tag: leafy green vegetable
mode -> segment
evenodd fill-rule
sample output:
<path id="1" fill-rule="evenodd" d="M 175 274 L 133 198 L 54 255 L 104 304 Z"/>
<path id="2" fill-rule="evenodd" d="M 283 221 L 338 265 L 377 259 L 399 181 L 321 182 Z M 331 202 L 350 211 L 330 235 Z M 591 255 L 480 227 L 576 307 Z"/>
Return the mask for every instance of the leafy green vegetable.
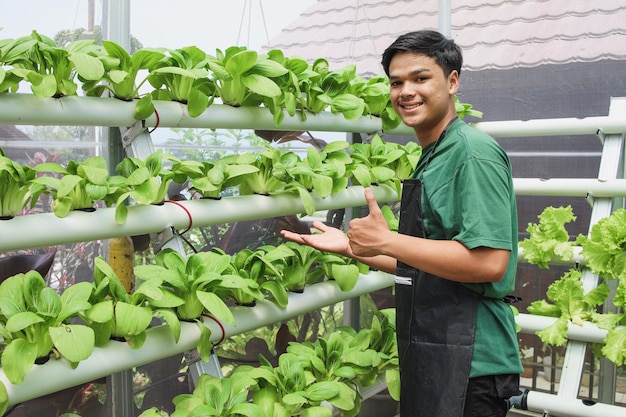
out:
<path id="1" fill-rule="evenodd" d="M 37 97 L 57 97 L 76 95 L 77 85 L 74 78 L 78 75 L 84 80 L 100 80 L 104 74 L 104 65 L 97 56 L 102 54 L 101 47 L 95 45 L 94 40 L 80 40 L 72 42 L 65 48 L 57 47 L 52 39 L 33 31 L 30 36 L 18 38 L 13 46 L 13 53 L 4 57 L 5 62 L 13 66 L 13 74 L 31 83 L 31 89 Z M 21 51 L 21 56 L 15 53 Z"/>
<path id="2" fill-rule="evenodd" d="M 523 256 L 529 262 L 545 269 L 549 268 L 549 262 L 558 257 L 565 261 L 570 260 L 573 256 L 573 246 L 574 242 L 570 241 L 570 237 L 564 225 L 577 219 L 570 206 L 557 208 L 553 207 L 546 207 L 542 213 L 538 216 L 539 222 L 538 224 L 529 223 L 527 230 L 529 237 L 521 241 L 519 245 L 523 250 Z"/>
<path id="3" fill-rule="evenodd" d="M 215 56 L 209 57 L 208 65 L 215 78 L 216 89 L 224 104 L 235 106 L 259 105 L 265 99 L 271 99 L 281 96 L 282 92 L 274 78 L 281 77 L 289 72 L 282 64 L 266 55 L 255 52 L 244 47 L 233 47 L 228 48 L 223 52 L 217 48 Z"/>
<path id="4" fill-rule="evenodd" d="M 168 51 L 169 57 L 165 57 L 155 64 L 151 66 L 148 81 L 156 90 L 151 93 L 152 98 L 159 100 L 172 100 L 186 104 L 190 117 L 196 117 L 203 113 L 214 100 L 216 89 L 215 83 L 208 76 L 208 65 L 209 59 L 205 52 L 194 46 L 190 46 Z"/>
<path id="5" fill-rule="evenodd" d="M 167 288 L 159 285 L 155 282 L 142 282 L 132 294 L 128 294 L 114 271 L 101 257 L 96 257 L 94 263 L 94 275 L 93 290 L 89 301 L 91 306 L 80 318 L 96 332 L 96 346 L 102 346 L 112 338 L 120 338 L 125 340 L 131 348 L 138 349 L 143 345 L 146 339 L 146 331 L 150 326 L 153 317 L 159 318 L 167 322 L 176 342 L 180 335 L 180 325 L 178 317 L 169 313 L 171 309 L 181 305 L 184 301 Z"/>
<path id="6" fill-rule="evenodd" d="M 612 212 L 610 216 L 600 219 L 597 223 L 592 226 L 589 236 L 580 235 L 575 242 L 582 247 L 581 255 L 588 261 L 587 265 L 592 272 L 606 278 L 615 278 L 626 279 L 626 210 L 621 208 Z"/>
<path id="7" fill-rule="evenodd" d="M 557 346 L 562 346 L 567 340 L 566 331 L 570 320 L 573 324 L 582 326 L 584 321 L 595 321 L 595 309 L 605 301 L 610 291 L 606 283 L 602 283 L 589 292 L 585 294 L 581 280 L 582 272 L 576 269 L 572 269 L 550 285 L 547 292 L 547 297 L 552 303 L 543 300 L 535 301 L 528 307 L 528 311 L 532 314 L 549 316 L 559 318 L 556 322 L 547 328 L 538 332 L 537 335 L 545 342 Z"/>
<path id="8" fill-rule="evenodd" d="M 69 161 L 66 168 L 55 162 L 48 162 L 36 165 L 33 169 L 39 173 L 60 174 L 60 178 L 48 175 L 35 178 L 31 182 L 47 187 L 46 192 L 53 195 L 52 210 L 57 217 L 66 217 L 71 210 L 92 208 L 97 201 L 102 200 L 110 202 L 112 197 L 116 196 L 119 188 L 110 184 L 106 160 L 100 156 L 89 158 L 82 162 Z"/>
<path id="9" fill-rule="evenodd" d="M 0 216 L 5 217 L 13 217 L 30 204 L 31 209 L 36 204 L 38 196 L 45 190 L 44 186 L 33 181 L 36 176 L 36 171 L 27 166 L 23 166 L 11 160 L 5 156 L 4 152 L 0 147 Z"/>
<path id="10" fill-rule="evenodd" d="M 60 297 L 52 288 L 46 286 L 45 281 L 38 272 L 33 270 L 25 274 L 18 274 L 8 278 L 0 284 L 0 309 L 2 313 L 0 327 L 0 332 L 5 346 L 2 352 L 1 363 L 6 376 L 12 383 L 17 384 L 22 382 L 26 373 L 33 365 L 37 358 L 48 357 L 54 349 L 74 364 L 89 357 L 94 347 L 94 332 L 86 326 L 69 323 L 69 319 L 90 307 L 88 300 L 91 293 L 91 284 L 81 283 L 70 286 Z"/>

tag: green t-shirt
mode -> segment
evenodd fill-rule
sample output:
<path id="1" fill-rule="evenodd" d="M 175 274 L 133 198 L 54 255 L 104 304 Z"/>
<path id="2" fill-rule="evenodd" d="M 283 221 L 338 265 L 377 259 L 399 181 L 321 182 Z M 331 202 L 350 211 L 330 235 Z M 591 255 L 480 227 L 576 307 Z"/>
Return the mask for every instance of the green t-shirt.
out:
<path id="1" fill-rule="evenodd" d="M 446 135 L 437 145 L 431 144 L 424 149 L 414 177 L 423 179 L 422 204 L 424 225 L 428 239 L 457 240 L 468 248 L 487 247 L 509 250 L 511 254 L 506 274 L 500 282 L 463 285 L 489 298 L 481 299 L 478 306 L 474 348 L 470 377 L 522 372 L 514 316 L 509 305 L 499 299 L 514 291 L 518 251 L 517 211 L 510 162 L 506 154 L 493 138 L 457 119 L 448 128 Z"/>

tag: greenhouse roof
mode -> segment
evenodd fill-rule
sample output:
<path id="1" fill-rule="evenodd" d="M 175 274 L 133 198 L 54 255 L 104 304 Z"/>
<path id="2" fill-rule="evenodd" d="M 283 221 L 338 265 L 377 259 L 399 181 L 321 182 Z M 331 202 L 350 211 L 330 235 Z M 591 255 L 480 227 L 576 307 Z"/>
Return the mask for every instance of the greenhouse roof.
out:
<path id="1" fill-rule="evenodd" d="M 598 2 L 583 0 L 454 0 L 451 6 L 451 35 L 464 50 L 464 69 L 470 71 L 489 69 L 507 69 L 517 67 L 534 67 L 539 65 L 626 59 L 626 3 L 622 0 L 605 0 Z M 287 56 L 301 56 L 311 61 L 321 56 L 329 60 L 332 69 L 351 63 L 356 63 L 358 72 L 365 77 L 384 73 L 379 61 L 383 51 L 398 35 L 413 30 L 438 28 L 438 2 L 433 0 L 319 0 L 301 14 L 300 18 L 285 27 L 279 35 L 271 39 L 271 48 L 281 49 Z"/>

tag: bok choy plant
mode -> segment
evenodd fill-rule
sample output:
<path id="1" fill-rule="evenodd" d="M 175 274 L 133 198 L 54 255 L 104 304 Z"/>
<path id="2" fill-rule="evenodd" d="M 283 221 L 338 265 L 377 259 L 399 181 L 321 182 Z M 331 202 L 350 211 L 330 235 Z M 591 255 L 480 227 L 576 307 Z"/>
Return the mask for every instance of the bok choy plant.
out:
<path id="1" fill-rule="evenodd" d="M 209 58 L 208 65 L 215 79 L 217 93 L 224 104 L 235 106 L 258 106 L 266 98 L 279 97 L 282 93 L 281 89 L 273 79 L 285 74 L 289 71 L 279 63 L 264 54 L 260 54 L 244 47 L 237 47 L 233 46 L 223 51 L 216 49 L 216 55 Z"/>
<path id="2" fill-rule="evenodd" d="M 69 161 L 65 168 L 55 162 L 47 162 L 35 165 L 33 169 L 37 172 L 51 174 L 56 176 L 46 175 L 40 176 L 32 180 L 35 183 L 46 187 L 46 193 L 50 193 L 53 197 L 52 209 L 54 214 L 59 217 L 66 217 L 71 210 L 84 209 L 91 209 L 97 201 L 102 200 L 110 203 L 111 199 L 116 196 L 119 190 L 117 186 L 110 184 L 107 166 L 104 158 L 99 156 L 89 158 L 82 162 Z"/>
<path id="3" fill-rule="evenodd" d="M 39 272 L 33 270 L 23 274 L 18 274 L 8 278 L 0 284 L 0 309 L 2 313 L 0 327 L 3 349 L 1 359 L 2 368 L 10 382 L 17 385 L 23 382 L 26 372 L 31 368 L 38 358 L 47 358 L 54 351 L 74 364 L 89 357 L 94 347 L 94 331 L 83 324 L 69 324 L 69 319 L 76 316 L 79 312 L 89 309 L 91 305 L 88 301 L 91 293 L 91 285 L 87 283 L 80 283 L 72 285 L 60 296 L 51 288 L 47 286 Z"/>
<path id="4" fill-rule="evenodd" d="M 137 286 L 132 294 L 128 293 L 112 268 L 100 257 L 96 257 L 94 261 L 94 279 L 92 292 L 89 300 L 91 307 L 78 316 L 95 332 L 95 346 L 102 346 L 112 339 L 120 339 L 126 341 L 131 348 L 138 349 L 144 344 L 147 336 L 146 330 L 150 327 L 153 317 L 165 321 L 169 326 L 175 341 L 178 341 L 180 334 L 180 323 L 178 318 L 172 310 L 181 305 L 184 301 L 167 288 L 158 285 L 154 282 L 143 282 Z"/>
<path id="5" fill-rule="evenodd" d="M 206 53 L 194 46 L 189 46 L 183 48 L 167 51 L 168 55 L 150 67 L 148 81 L 156 90 L 151 93 L 152 98 L 158 100 L 170 100 L 179 102 L 187 105 L 187 109 L 191 117 L 196 117 L 203 113 L 214 100 L 216 89 L 214 81 L 208 78 L 209 73 L 207 67 L 209 58 Z"/>
<path id="6" fill-rule="evenodd" d="M 301 358 L 296 354 L 287 352 L 279 356 L 278 367 L 273 367 L 264 357 L 260 355 L 261 366 L 250 370 L 249 374 L 257 380 L 257 388 L 252 393 L 252 401 L 263 409 L 266 416 L 282 417 L 298 415 L 321 417 L 329 417 L 333 415 L 331 409 L 321 404 L 327 402 L 341 410 L 350 410 L 355 409 L 356 391 L 344 382 L 325 380 L 317 381 L 304 364 L 308 358 Z"/>
<path id="7" fill-rule="evenodd" d="M 171 417 L 195 416 L 212 417 L 237 417 L 241 416 L 254 417 L 266 417 L 259 405 L 247 401 L 250 388 L 256 384 L 256 380 L 249 376 L 250 367 L 237 367 L 229 377 L 220 378 L 207 374 L 200 375 L 191 394 L 181 394 L 174 397 L 175 410 Z M 162 417 L 161 411 L 155 408 L 142 412 L 139 417 Z"/>
<path id="8" fill-rule="evenodd" d="M 264 258 L 266 251 L 264 246 L 254 251 L 250 249 L 243 249 L 231 256 L 231 263 L 234 273 L 245 279 L 249 279 L 258 284 L 258 290 L 261 294 L 261 298 L 265 299 L 265 294 L 269 295 L 271 301 L 281 308 L 286 308 L 288 301 L 287 290 L 283 287 L 277 278 L 281 272 L 277 270 L 273 263 Z M 257 299 L 257 292 L 250 293 L 239 290 L 233 297 L 237 303 L 243 305 L 252 303 Z"/>
<path id="9" fill-rule="evenodd" d="M 149 70 L 166 56 L 161 49 L 143 48 L 130 55 L 121 45 L 109 40 L 103 40 L 102 45 L 107 54 L 100 57 L 104 64 L 105 72 L 101 80 L 85 80 L 82 87 L 87 96 L 101 97 L 105 91 L 110 91 L 115 98 L 128 101 L 140 98 L 139 90 L 147 80 L 148 74 L 142 80 L 138 80 L 139 72 L 143 70 Z M 139 120 L 146 119 L 155 111 L 150 95 L 146 95 L 138 101 L 135 108 L 134 119 Z"/>
<path id="10" fill-rule="evenodd" d="M 123 224 L 127 216 L 128 209 L 124 202 L 129 197 L 137 203 L 146 205 L 163 203 L 167 196 L 168 187 L 173 180 L 174 174 L 171 170 L 164 167 L 164 162 L 168 160 L 177 161 L 175 158 L 160 151 L 155 151 L 144 160 L 133 157 L 126 157 L 116 166 L 116 170 L 121 174 L 110 178 L 110 183 L 118 186 L 118 191 L 115 195 L 116 210 L 115 215 L 117 223 Z"/>
<path id="11" fill-rule="evenodd" d="M 221 158 L 215 162 L 206 161 L 200 162 L 191 160 L 179 161 L 175 162 L 172 166 L 172 170 L 174 174 L 173 181 L 182 184 L 188 181 L 189 191 L 196 193 L 203 198 L 220 198 L 222 192 L 231 187 L 237 186 L 243 181 L 247 175 L 258 172 L 258 168 L 250 164 L 241 163 L 237 163 L 238 155 L 234 154 Z"/>
<path id="12" fill-rule="evenodd" d="M 226 304 L 217 293 L 224 288 L 244 288 L 250 284 L 242 278 L 228 273 L 230 266 L 230 256 L 213 252 L 203 252 L 195 253 L 187 258 L 172 249 L 167 248 L 160 251 L 155 257 L 156 265 L 136 265 L 134 271 L 137 278 L 168 288 L 183 301 L 176 309 L 176 314 L 181 320 L 202 322 L 202 316 L 205 312 L 213 316 L 219 321 L 235 326 L 234 316 Z M 198 345 L 198 351 L 203 360 L 208 360 L 212 347 L 210 340 L 211 332 L 209 328 L 200 324 L 201 336 Z"/>
<path id="13" fill-rule="evenodd" d="M 328 61 L 323 58 L 318 58 L 313 64 L 312 69 L 320 76 L 316 77 L 311 77 L 301 80 L 301 89 L 305 95 L 307 102 L 307 109 L 313 113 L 317 114 L 329 108 L 333 114 L 341 113 L 347 120 L 353 120 L 361 116 L 365 109 L 365 103 L 363 99 L 351 93 L 351 82 L 355 77 L 356 71 L 356 67 L 352 64 L 336 71 L 330 71 Z"/>
<path id="14" fill-rule="evenodd" d="M 255 194 L 264 195 L 294 194 L 300 197 L 306 213 L 310 215 L 314 213 L 315 210 L 313 198 L 308 189 L 298 181 L 292 178 L 284 167 L 294 164 L 295 160 L 299 158 L 297 155 L 291 152 L 283 152 L 277 148 L 273 148 L 268 144 L 265 151 L 257 155 L 249 153 L 239 155 L 238 161 L 252 165 L 258 168 L 258 171 L 245 176 L 245 181 L 240 184 L 240 195 L 247 195 Z"/>
<path id="15" fill-rule="evenodd" d="M 78 75 L 83 80 L 100 80 L 104 75 L 104 66 L 98 56 L 102 54 L 101 47 L 95 45 L 94 40 L 77 40 L 64 47 L 58 47 L 52 39 L 33 31 L 31 35 L 17 39 L 13 47 L 21 51 L 20 55 L 14 53 L 9 55 L 10 59 L 5 56 L 5 63 L 13 66 L 13 74 L 26 80 L 30 83 L 32 92 L 38 97 L 59 97 L 76 95 L 77 85 L 75 79 Z M 18 44 L 26 45 L 25 49 Z"/>
<path id="16" fill-rule="evenodd" d="M 31 209 L 35 205 L 40 194 L 45 190 L 44 186 L 33 181 L 36 176 L 36 171 L 27 166 L 23 166 L 13 161 L 4 155 L 4 151 L 0 148 L 0 217 L 5 218 L 13 217 L 30 204 Z"/>

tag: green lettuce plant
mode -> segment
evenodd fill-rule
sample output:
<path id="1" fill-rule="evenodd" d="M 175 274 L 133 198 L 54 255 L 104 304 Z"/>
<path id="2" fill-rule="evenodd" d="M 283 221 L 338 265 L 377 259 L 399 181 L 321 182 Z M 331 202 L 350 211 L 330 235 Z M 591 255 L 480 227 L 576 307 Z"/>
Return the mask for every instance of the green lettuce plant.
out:
<path id="1" fill-rule="evenodd" d="M 2 368 L 9 381 L 14 384 L 22 383 L 27 372 L 35 363 L 38 358 L 47 358 L 54 352 L 70 361 L 74 365 L 90 356 L 94 346 L 94 331 L 86 326 L 78 324 L 70 324 L 69 320 L 92 306 L 88 301 L 91 293 L 91 285 L 87 283 L 80 283 L 70 286 L 60 297 L 53 289 L 48 287 L 40 274 L 35 270 L 22 274 L 18 274 L 8 278 L 0 284 L 0 309 L 1 313 L 0 332 L 3 347 L 1 359 Z"/>
<path id="2" fill-rule="evenodd" d="M 65 168 L 57 162 L 47 162 L 35 165 L 32 169 L 38 173 L 55 175 L 41 175 L 31 181 L 34 183 L 46 187 L 46 193 L 50 193 L 53 197 L 52 209 L 54 214 L 59 217 L 67 216 L 71 210 L 93 208 L 96 202 L 101 200 L 110 205 L 112 200 L 119 192 L 118 186 L 111 184 L 105 159 L 99 156 L 89 158 L 82 162 L 69 161 Z"/>
<path id="3" fill-rule="evenodd" d="M 126 157 L 116 166 L 116 170 L 120 175 L 112 176 L 108 182 L 118 187 L 114 196 L 116 208 L 115 216 L 118 223 L 123 224 L 127 216 L 128 209 L 125 202 L 128 198 L 139 204 L 147 205 L 152 204 L 161 204 L 166 200 L 169 185 L 173 180 L 175 174 L 164 166 L 166 161 L 170 160 L 176 162 L 176 158 L 159 151 L 151 153 L 145 160 L 134 157 Z"/>
<path id="4" fill-rule="evenodd" d="M 216 56 L 210 56 L 208 66 L 215 80 L 216 90 L 223 103 L 232 106 L 259 106 L 264 99 L 278 97 L 282 94 L 282 90 L 273 79 L 285 74 L 289 71 L 279 63 L 264 54 L 260 54 L 244 47 L 232 46 L 223 52 L 219 49 L 216 50 Z"/>
<path id="5" fill-rule="evenodd" d="M 191 117 L 196 117 L 203 113 L 214 100 L 216 89 L 215 82 L 208 77 L 209 73 L 207 68 L 209 59 L 205 52 L 194 46 L 189 46 L 183 48 L 167 51 L 167 56 L 151 66 L 148 81 L 156 89 L 145 99 L 167 100 L 176 101 L 187 105 L 187 109 Z"/>
<path id="6" fill-rule="evenodd" d="M 128 294 L 125 288 L 112 268 L 100 257 L 96 257 L 94 261 L 94 275 L 93 288 L 89 301 L 92 306 L 79 316 L 95 333 L 95 346 L 103 346 L 112 339 L 118 339 L 126 341 L 131 348 L 138 349 L 144 344 L 147 336 L 146 331 L 150 326 L 154 317 L 166 322 L 171 330 L 174 340 L 178 341 L 180 334 L 180 322 L 173 309 L 181 305 L 184 301 L 167 288 L 159 285 L 155 282 L 143 282 L 139 284 L 132 294 Z"/>
<path id="7" fill-rule="evenodd" d="M 529 262 L 545 269 L 549 268 L 549 262 L 555 258 L 559 258 L 566 262 L 572 258 L 574 253 L 573 248 L 574 242 L 570 240 L 570 236 L 565 227 L 566 224 L 576 220 L 571 206 L 564 207 L 562 206 L 557 208 L 553 207 L 546 207 L 538 217 L 539 223 L 529 223 L 526 230 L 529 234 L 528 238 L 522 240 L 519 245 L 523 250 L 523 256 Z"/>
<path id="8" fill-rule="evenodd" d="M 104 65 L 98 57 L 101 53 L 101 47 L 95 45 L 94 40 L 77 40 L 64 47 L 57 47 L 52 39 L 33 31 L 31 35 L 17 39 L 11 46 L 21 53 L 9 53 L 4 56 L 5 63 L 13 66 L 13 74 L 29 82 L 33 93 L 38 97 L 58 97 L 76 95 L 77 89 L 76 76 L 84 80 L 100 80 L 104 74 Z"/>
<path id="9" fill-rule="evenodd" d="M 163 286 L 170 289 L 173 293 L 183 301 L 175 310 L 177 317 L 184 321 L 195 321 L 202 323 L 202 314 L 207 313 L 224 323 L 235 325 L 234 316 L 224 301 L 216 294 L 222 287 L 233 288 L 244 288 L 251 284 L 242 278 L 228 273 L 230 266 L 230 256 L 213 252 L 203 252 L 195 253 L 187 258 L 172 249 L 167 248 L 160 251 L 155 257 L 156 265 L 135 265 L 134 272 L 136 277 L 157 286 Z M 211 332 L 209 328 L 200 324 L 201 336 L 198 345 L 198 350 L 202 360 L 208 360 L 212 347 L 210 340 Z"/>
<path id="10" fill-rule="evenodd" d="M 29 167 L 25 166 L 13 161 L 5 156 L 4 152 L 0 147 L 0 217 L 7 218 L 13 217 L 30 204 L 31 209 L 35 205 L 39 196 L 45 189 L 43 185 L 33 182 L 37 173 Z"/>
<path id="11" fill-rule="evenodd" d="M 258 168 L 250 164 L 241 163 L 237 163 L 238 155 L 235 154 L 220 158 L 217 162 L 204 161 L 200 162 L 191 160 L 179 161 L 175 162 L 172 166 L 172 171 L 174 174 L 173 181 L 182 184 L 188 181 L 188 187 L 190 191 L 197 194 L 203 198 L 212 198 L 216 199 L 221 197 L 223 191 L 229 188 L 238 186 L 241 182 L 245 181 L 245 176 L 258 172 Z"/>
<path id="12" fill-rule="evenodd" d="M 361 116 L 365 109 L 365 103 L 363 99 L 351 93 L 351 81 L 356 77 L 356 66 L 352 64 L 335 71 L 330 71 L 328 61 L 323 58 L 319 58 L 312 64 L 312 70 L 319 75 L 316 77 L 308 77 L 302 80 L 300 87 L 306 98 L 306 106 L 309 111 L 316 114 L 328 109 L 334 114 L 341 113 L 347 120 L 353 120 Z"/>

